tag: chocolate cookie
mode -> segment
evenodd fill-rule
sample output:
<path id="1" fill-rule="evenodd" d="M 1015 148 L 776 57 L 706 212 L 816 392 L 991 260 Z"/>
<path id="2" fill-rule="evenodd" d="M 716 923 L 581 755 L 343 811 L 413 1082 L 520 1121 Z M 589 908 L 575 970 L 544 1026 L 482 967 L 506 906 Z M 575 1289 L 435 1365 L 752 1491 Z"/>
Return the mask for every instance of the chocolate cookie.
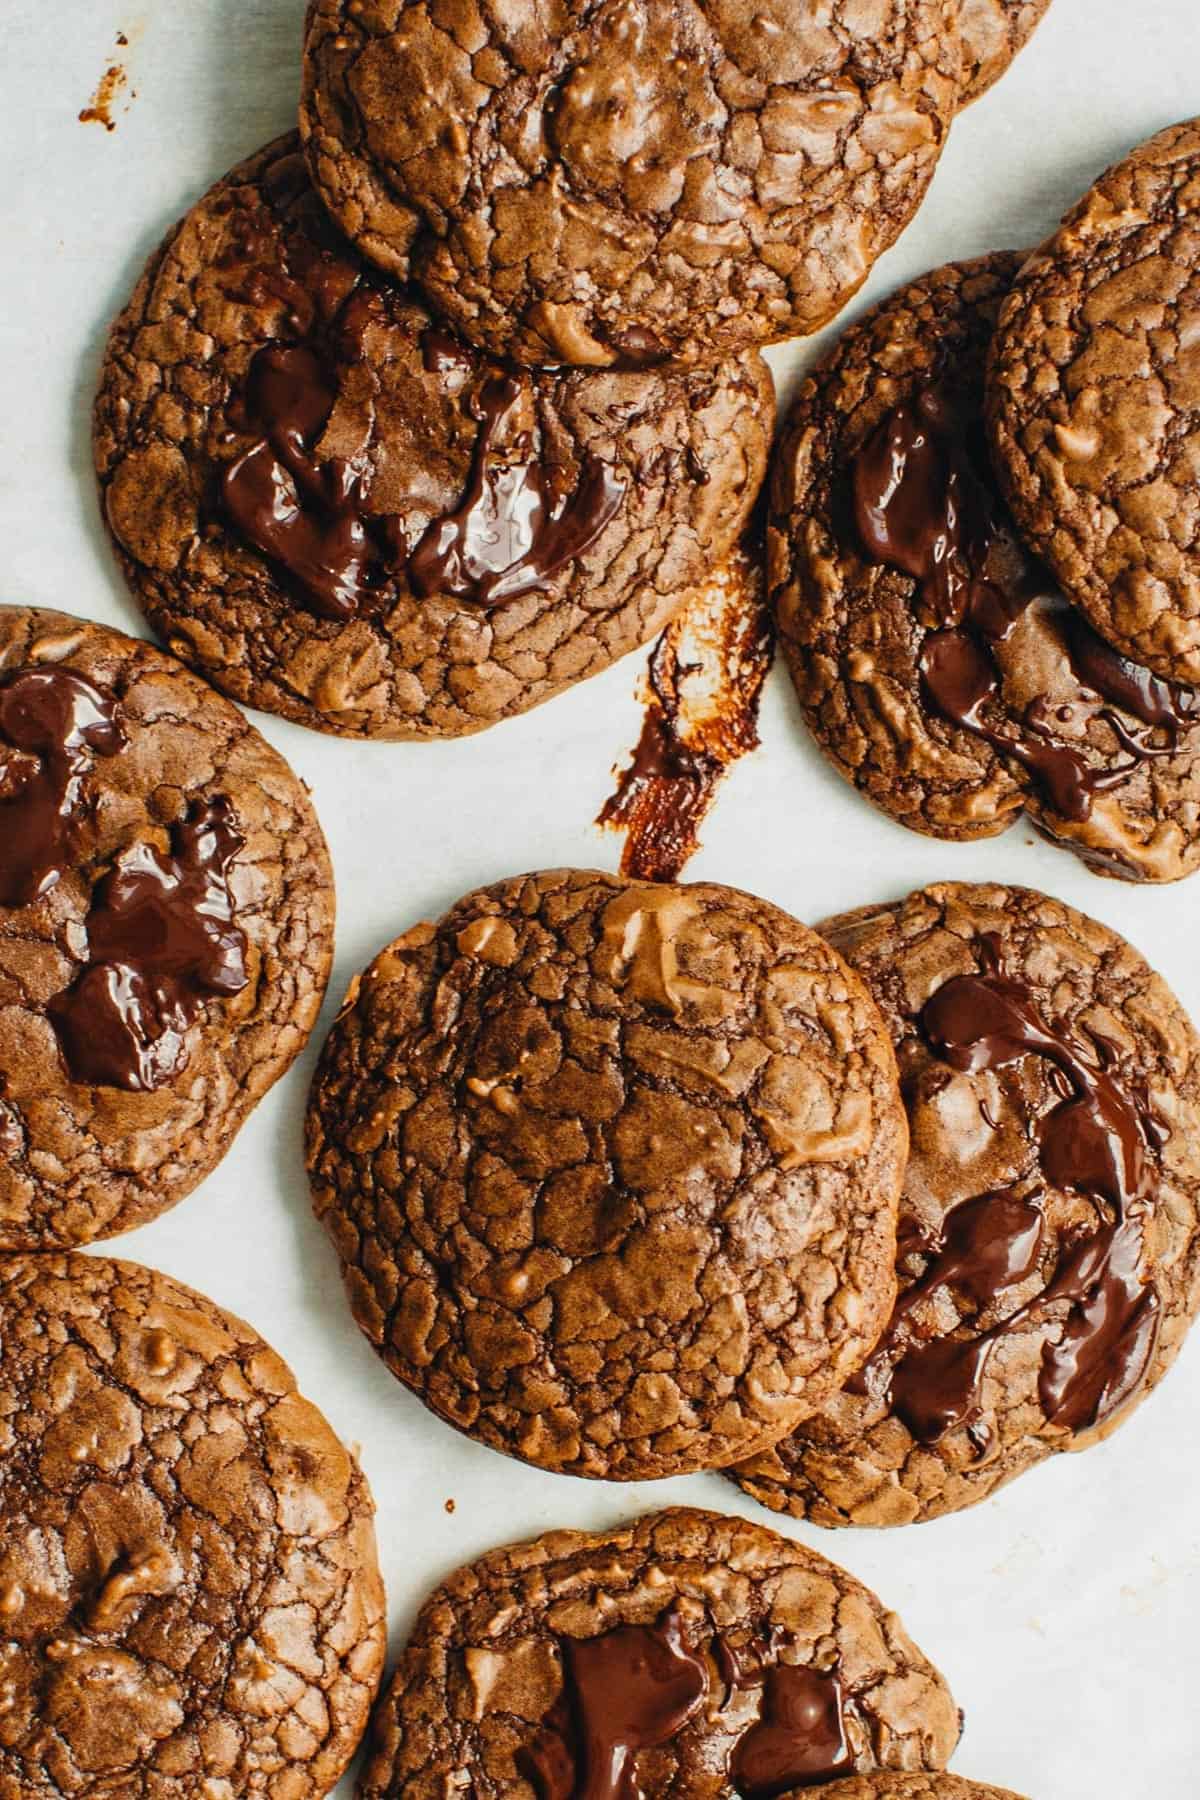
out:
<path id="1" fill-rule="evenodd" d="M 570 0 L 553 13 L 528 0 L 497 10 L 470 6 L 452 21 L 415 0 L 368 7 L 355 0 L 314 0 L 309 9 L 301 122 L 312 172 L 334 217 L 367 255 L 395 275 L 415 278 L 444 315 L 472 341 L 518 362 L 596 366 L 709 357 L 816 330 L 845 305 L 921 203 L 958 103 L 962 69 L 956 0 L 881 0 L 866 8 L 838 0 L 814 10 L 773 0 L 749 10 L 728 0 L 607 0 L 597 7 Z"/>
<path id="2" fill-rule="evenodd" d="M 298 1394 L 289 1368 L 250 1328 L 196 1293 L 148 1269 L 99 1257 L 56 1255 L 0 1261 L 0 1793 L 29 1800 L 102 1793 L 128 1800 L 194 1800 L 203 1796 L 323 1797 L 345 1769 L 363 1732 L 385 1656 L 384 1594 L 377 1567 L 371 1498 L 361 1471 L 316 1409 Z"/>
<path id="3" fill-rule="evenodd" d="M 1057 901 L 1023 888 L 945 884 L 834 920 L 823 928 L 873 992 L 894 1033 L 913 1144 L 901 1209 L 900 1300 L 875 1354 L 837 1400 L 783 1443 L 736 1472 L 741 1484 L 770 1507 L 826 1525 L 891 1525 L 929 1518 L 970 1505 L 1055 1452 L 1082 1449 L 1108 1435 L 1166 1372 L 1200 1303 L 1200 1041 L 1176 997 L 1117 934 Z"/>
<path id="4" fill-rule="evenodd" d="M 422 738 L 471 733 L 597 672 L 659 631 L 682 596 L 735 543 L 761 483 L 774 417 L 772 378 L 758 355 L 695 371 L 514 373 L 465 349 L 408 292 L 374 276 L 329 224 L 290 136 L 235 169 L 187 217 L 158 252 L 112 335 L 95 417 L 95 454 L 107 519 L 124 569 L 150 621 L 175 652 L 235 698 L 314 727 L 351 736 Z"/>
<path id="5" fill-rule="evenodd" d="M 1187 122 L 1160 133 L 1103 176 L 1039 253 L 1027 263 L 1001 317 L 989 373 L 989 416 L 997 464 L 1012 510 L 1027 538 L 1101 634 L 1119 651 L 1167 678 L 1200 683 L 1200 367 L 1195 346 L 1200 327 L 1200 121 Z"/>
<path id="6" fill-rule="evenodd" d="M 904 289 L 845 334 L 828 360 L 802 383 L 779 447 L 772 479 L 769 580 L 785 655 L 810 728 L 831 761 L 876 805 L 907 827 L 956 841 L 1001 833 L 1025 811 L 1043 833 L 1071 849 L 1101 873 L 1132 880 L 1173 881 L 1200 866 L 1200 692 L 1161 681 L 1109 648 L 1063 598 L 1050 574 L 1025 550 L 992 476 L 983 426 L 984 368 L 996 317 L 1020 265 L 1019 256 L 1003 255 L 938 269 Z"/>
<path id="7" fill-rule="evenodd" d="M 1018 1795 L 947 1773 L 901 1775 L 883 1774 L 859 1776 L 837 1782 L 822 1791 L 822 1800 L 1022 1800 Z"/>
<path id="8" fill-rule="evenodd" d="M 554 871 L 513 879 L 464 897 L 438 925 L 419 925 L 385 949 L 354 987 L 320 1060 L 309 1106 L 308 1159 L 316 1209 L 338 1249 L 355 1318 L 393 1372 L 442 1417 L 490 1446 L 556 1471 L 619 1479 L 647 1478 L 718 1466 L 770 1443 L 839 1388 L 873 1346 L 892 1306 L 896 1207 L 907 1143 L 888 1033 L 859 981 L 819 937 L 768 903 L 716 885 L 633 884 L 602 873 Z"/>
<path id="9" fill-rule="evenodd" d="M 175 1204 L 222 1158 L 250 1111 L 296 1057 L 316 1020 L 331 964 L 334 905 L 331 868 L 320 828 L 302 784 L 240 713 L 162 652 L 107 628 L 49 611 L 0 606 L 0 1251 L 62 1248 L 131 1229 Z"/>
<path id="10" fill-rule="evenodd" d="M 360 1800 L 413 1800 L 464 1786 L 471 1792 L 545 1800 L 679 1794 L 691 1800 L 765 1800 L 789 1787 L 820 1788 L 840 1771 L 941 1768 L 956 1745 L 960 1719 L 943 1679 L 871 1593 L 842 1569 L 771 1531 L 712 1513 L 677 1507 L 602 1535 L 563 1530 L 489 1554 L 454 1574 L 426 1603 L 374 1720 L 374 1748 L 360 1786 Z"/>
<path id="11" fill-rule="evenodd" d="M 961 0 L 959 25 L 963 43 L 964 74 L 962 104 L 970 104 L 988 90 L 1006 70 L 1016 55 L 1025 44 L 1048 9 L 1051 0 Z"/>

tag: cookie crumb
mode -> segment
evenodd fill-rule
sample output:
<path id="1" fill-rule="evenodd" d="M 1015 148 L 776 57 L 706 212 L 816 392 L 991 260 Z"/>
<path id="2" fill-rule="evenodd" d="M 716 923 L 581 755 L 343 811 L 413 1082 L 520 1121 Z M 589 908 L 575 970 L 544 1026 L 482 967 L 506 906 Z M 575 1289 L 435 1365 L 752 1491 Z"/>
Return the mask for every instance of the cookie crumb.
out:
<path id="1" fill-rule="evenodd" d="M 450 1497 L 445 1500 L 444 1504 L 444 1508 L 447 1514 L 453 1514 L 456 1510 L 456 1502 L 454 1498 Z"/>
<path id="2" fill-rule="evenodd" d="M 113 111 L 117 98 L 128 83 L 128 73 L 120 62 L 113 62 L 105 70 L 90 101 L 78 114 L 79 123 L 100 123 L 108 133 L 113 133 L 117 129 Z M 116 44 L 119 49 L 129 48 L 129 39 L 126 33 L 120 31 L 116 37 Z M 130 99 L 136 97 L 136 93 L 129 95 Z"/>

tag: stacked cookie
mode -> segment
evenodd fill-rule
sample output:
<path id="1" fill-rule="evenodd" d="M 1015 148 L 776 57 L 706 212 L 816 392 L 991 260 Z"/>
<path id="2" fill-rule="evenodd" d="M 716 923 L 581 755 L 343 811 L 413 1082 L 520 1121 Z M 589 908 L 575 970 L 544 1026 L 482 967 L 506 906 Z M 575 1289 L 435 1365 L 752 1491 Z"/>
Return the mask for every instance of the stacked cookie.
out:
<path id="1" fill-rule="evenodd" d="M 1200 244 L 1196 202 L 1200 131 L 1193 122 L 1165 131 L 1103 177 L 1036 256 L 1000 255 L 938 270 L 902 291 L 845 334 L 830 358 L 803 383 L 777 454 L 772 485 L 769 578 L 785 654 L 811 729 L 830 758 L 876 805 L 911 828 L 959 841 L 996 834 L 1024 812 L 1043 834 L 1073 850 L 1101 874 L 1142 881 L 1174 881 L 1200 865 L 1200 516 L 1196 501 L 1196 381 L 1191 343 L 1200 324 Z"/>
<path id="2" fill-rule="evenodd" d="M 957 108 L 992 82 L 1034 25 L 1047 0 L 975 0 L 959 21 L 957 0 L 896 0 L 806 12 L 624 0 L 549 16 L 526 2 L 499 14 L 472 6 L 452 23 L 423 7 L 323 0 L 308 10 L 300 130 L 234 169 L 169 235 L 114 329 L 97 406 L 95 451 L 106 516 L 121 563 L 151 623 L 174 652 L 234 698 L 348 737 L 435 738 L 475 731 L 547 698 L 649 639 L 739 543 L 760 486 L 773 422 L 773 389 L 758 346 L 824 325 L 854 293 L 921 202 Z"/>

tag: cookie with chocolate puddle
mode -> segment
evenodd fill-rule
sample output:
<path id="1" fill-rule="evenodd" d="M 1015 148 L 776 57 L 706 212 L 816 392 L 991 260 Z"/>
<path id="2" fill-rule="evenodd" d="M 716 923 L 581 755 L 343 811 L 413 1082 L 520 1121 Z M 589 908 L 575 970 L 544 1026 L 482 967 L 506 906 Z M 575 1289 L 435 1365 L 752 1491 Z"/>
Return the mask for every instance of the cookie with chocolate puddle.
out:
<path id="1" fill-rule="evenodd" d="M 957 841 L 1002 833 L 1022 815 L 1101 874 L 1139 881 L 1171 881 L 1200 867 L 1200 691 L 1162 680 L 1109 647 L 1068 602 L 1019 537 L 991 470 L 983 420 L 985 363 L 997 316 L 1022 259 L 1003 255 L 937 270 L 901 291 L 845 334 L 829 359 L 802 383 L 774 462 L 768 576 L 783 649 L 810 729 L 835 766 L 878 807 L 910 829 Z"/>
<path id="2" fill-rule="evenodd" d="M 826 1525 L 895 1526 L 967 1507 L 1056 1452 L 1081 1450 L 1108 1436 L 1165 1375 L 1200 1304 L 1200 1038 L 1169 987 L 1118 934 L 1058 901 L 1024 888 L 944 884 L 831 920 L 821 929 L 871 988 L 896 1044 L 912 1146 L 901 1207 L 898 1303 L 875 1351 L 835 1401 L 776 1447 L 735 1471 L 740 1484 L 770 1507 Z"/>
<path id="3" fill-rule="evenodd" d="M 334 910 L 332 873 L 321 829 L 302 783 L 238 710 L 159 649 L 102 626 L 46 610 L 2 607 L 0 625 L 0 1251 L 64 1248 L 132 1229 L 177 1203 L 222 1158 L 250 1111 L 302 1050 L 320 1009 L 332 957 Z"/>
<path id="4" fill-rule="evenodd" d="M 315 1204 L 341 1259 L 356 1320 L 394 1374 L 445 1420 L 492 1447 L 550 1469 L 591 1477 L 646 1479 L 725 1465 L 772 1442 L 835 1393 L 868 1354 L 887 1321 L 894 1295 L 895 1213 L 908 1143 L 890 1038 L 862 983 L 820 937 L 769 903 L 721 886 L 636 883 L 601 873 L 561 870 L 520 877 L 468 894 L 437 924 L 419 924 L 386 948 L 356 983 L 319 1059 L 308 1112 L 308 1163 Z"/>
<path id="5" fill-rule="evenodd" d="M 768 1529 L 710 1512 L 675 1507 L 608 1533 L 560 1531 L 490 1553 L 455 1573 L 425 1604 L 375 1717 L 373 1749 L 360 1786 L 360 1800 L 412 1800 L 461 1783 L 495 1795 L 554 1800 L 620 1800 L 633 1795 L 687 1794 L 690 1800 L 765 1800 L 793 1788 L 820 1791 L 841 1772 L 942 1768 L 959 1740 L 960 1716 L 943 1678 L 871 1592 L 826 1559 Z"/>
<path id="6" fill-rule="evenodd" d="M 683 597 L 736 543 L 760 487 L 774 421 L 772 377 L 756 353 L 700 369 L 516 372 L 467 348 L 434 320 L 416 295 L 375 274 L 330 224 L 291 137 L 280 140 L 227 175 L 170 234 L 113 329 L 96 407 L 94 448 L 104 511 L 120 562 L 150 622 L 174 652 L 234 698 L 315 728 L 354 737 L 435 738 L 472 733 L 550 697 L 657 635 Z"/>

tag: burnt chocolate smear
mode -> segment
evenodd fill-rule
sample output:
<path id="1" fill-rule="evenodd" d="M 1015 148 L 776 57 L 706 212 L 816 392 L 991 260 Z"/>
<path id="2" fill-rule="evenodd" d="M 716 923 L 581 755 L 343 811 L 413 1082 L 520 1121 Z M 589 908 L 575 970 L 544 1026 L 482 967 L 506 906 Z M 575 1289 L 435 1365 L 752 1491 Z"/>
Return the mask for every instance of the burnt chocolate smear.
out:
<path id="1" fill-rule="evenodd" d="M 1049 574 L 1023 548 L 1000 500 L 988 467 L 978 414 L 947 382 L 932 382 L 887 416 L 858 454 L 852 472 L 854 514 L 859 537 L 869 557 L 917 581 L 926 634 L 918 658 L 924 695 L 944 718 L 981 738 L 1027 771 L 1051 807 L 1068 821 L 1086 821 L 1096 794 L 1118 788 L 1148 758 L 1173 754 L 1179 730 L 1200 720 L 1200 695 L 1158 680 L 1108 649 L 1062 601 Z M 1082 753 L 1055 734 L 1044 695 L 1015 715 L 1004 708 L 1001 671 L 995 653 L 1033 602 L 1045 600 L 1062 608 L 1064 647 L 1080 684 L 1080 698 L 1091 693 L 1111 704 L 1101 715 L 1111 727 L 1124 756 L 1109 768 L 1093 768 Z M 1165 734 L 1163 743 L 1153 742 L 1120 719 L 1120 711 Z M 998 708 L 1003 722 L 991 722 Z"/>
<path id="2" fill-rule="evenodd" d="M 625 476 L 589 452 L 572 484 L 565 483 L 564 471 L 543 463 L 535 452 L 532 398 L 528 385 L 518 377 L 498 374 L 484 382 L 473 405 L 479 428 L 470 477 L 459 507 L 429 525 L 409 559 L 409 578 L 416 592 L 425 597 L 442 592 L 491 607 L 546 587 L 555 573 L 591 546 L 619 510 L 626 492 Z"/>
<path id="3" fill-rule="evenodd" d="M 236 923 L 229 885 L 230 867 L 245 841 L 234 824 L 231 803 L 220 795 L 193 805 L 186 819 L 172 828 L 170 850 L 163 851 L 144 841 L 131 847 L 97 887 L 87 921 L 89 965 L 70 988 L 51 1002 L 47 1010 L 72 1077 L 79 1082 L 137 1092 L 156 1091 L 183 1071 L 188 1062 L 187 1031 L 209 998 L 234 996 L 247 986 L 246 936 Z"/>
<path id="4" fill-rule="evenodd" d="M 85 782 L 95 756 L 114 757 L 126 744 L 115 717 L 115 701 L 86 679 L 66 667 L 51 665 L 21 669 L 0 681 L 0 906 L 28 906 L 49 893 L 76 859 L 81 824 L 87 809 Z"/>
<path id="5" fill-rule="evenodd" d="M 469 403 L 478 428 L 468 486 L 457 508 L 427 525 L 412 546 L 403 520 L 371 510 L 374 470 L 367 459 L 322 455 L 322 440 L 338 402 L 341 368 L 364 360 L 365 337 L 380 304 L 376 287 L 319 221 L 310 242 L 280 243 L 275 221 L 298 200 L 284 180 L 270 196 L 274 214 L 255 225 L 243 220 L 222 265 L 241 278 L 237 296 L 254 305 L 281 304 L 288 338 L 268 342 L 255 355 L 231 413 L 236 426 L 257 440 L 221 472 L 219 498 L 222 511 L 237 532 L 279 568 L 303 605 L 323 619 L 346 620 L 362 612 L 388 575 L 407 565 L 408 580 L 419 597 L 446 594 L 492 607 L 546 587 L 557 572 L 594 543 L 625 500 L 626 477 L 589 453 L 572 477 L 540 459 L 530 384 L 502 374 L 483 381 Z M 422 366 L 451 396 L 460 393 L 479 371 L 478 359 L 448 332 L 432 326 L 421 337 Z"/>
<path id="6" fill-rule="evenodd" d="M 633 879 L 664 881 L 677 878 L 698 846 L 699 832 L 727 767 L 759 744 L 757 725 L 760 696 L 775 651 L 771 626 L 763 595 L 760 546 L 753 540 L 737 550 L 706 586 L 694 590 L 652 650 L 648 668 L 644 723 L 632 756 L 597 818 L 597 823 L 626 831 L 620 872 Z"/>
<path id="7" fill-rule="evenodd" d="M 1042 1290 L 987 1331 L 962 1339 L 947 1337 L 910 1343 L 897 1358 L 909 1314 L 938 1288 L 951 1287 L 982 1311 L 1007 1289 L 1026 1281 L 1038 1267 L 1044 1238 L 1043 1194 L 1002 1191 L 968 1200 L 948 1213 L 939 1239 L 926 1247 L 932 1259 L 919 1281 L 902 1296 L 882 1344 L 855 1389 L 885 1398 L 919 1442 L 935 1442 L 952 1429 L 978 1421 L 988 1363 L 1003 1339 L 1059 1301 L 1070 1303 L 1060 1338 L 1045 1345 L 1039 1377 L 1039 1400 L 1048 1421 L 1074 1432 L 1101 1424 L 1125 1405 L 1145 1379 L 1157 1340 L 1161 1308 L 1156 1288 L 1143 1275 L 1145 1218 L 1157 1200 L 1159 1132 L 1116 1073 L 1115 1051 L 1101 1039 L 1084 1044 L 1065 1026 L 1046 1022 L 1027 987 L 1004 973 L 996 940 L 981 941 L 981 971 L 950 978 L 925 1002 L 920 1029 L 935 1054 L 963 1073 L 1000 1069 L 1033 1055 L 1052 1063 L 1061 1099 L 1033 1125 L 1042 1173 L 1059 1189 L 1082 1194 L 1095 1203 L 1100 1221 L 1094 1231 L 1068 1241 Z"/>

